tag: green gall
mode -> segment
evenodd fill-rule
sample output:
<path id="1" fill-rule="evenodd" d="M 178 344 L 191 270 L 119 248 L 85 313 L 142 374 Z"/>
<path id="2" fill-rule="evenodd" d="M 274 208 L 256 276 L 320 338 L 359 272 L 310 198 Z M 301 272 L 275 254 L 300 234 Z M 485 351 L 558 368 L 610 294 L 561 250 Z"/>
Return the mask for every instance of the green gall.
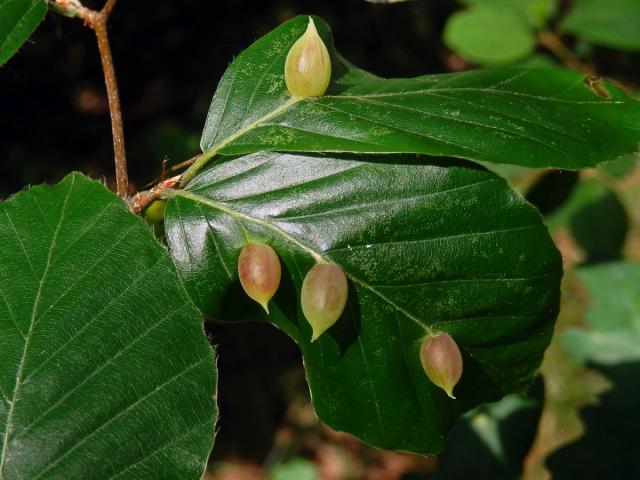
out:
<path id="1" fill-rule="evenodd" d="M 268 303 L 276 292 L 279 286 L 281 278 L 281 267 L 279 257 L 273 248 L 266 244 L 252 242 L 243 247 L 238 260 L 238 272 L 240 281 L 243 288 L 247 295 L 261 305 L 268 314 L 269 312 Z"/>
<path id="2" fill-rule="evenodd" d="M 149 223 L 153 224 L 157 224 L 161 223 L 164 219 L 165 208 L 166 204 L 166 200 L 155 200 L 145 209 L 144 214 L 145 218 Z"/>
<path id="3" fill-rule="evenodd" d="M 324 94 L 328 87 L 331 77 L 331 62 L 328 50 L 318 33 L 313 21 L 310 17 L 307 30 L 293 45 L 289 51 L 285 63 L 285 83 L 290 93 L 295 97 L 302 98 L 320 96 Z"/>
<path id="4" fill-rule="evenodd" d="M 312 328 L 312 342 L 333 325 L 339 318 L 344 310 L 348 294 L 348 283 L 345 275 L 341 268 L 335 264 L 321 263 L 315 265 L 306 275 L 303 281 L 301 293 L 301 307 L 304 315 Z"/>
<path id="5" fill-rule="evenodd" d="M 463 369 L 463 365 L 462 356 L 459 348 L 454 339 L 446 333 L 439 332 L 424 339 L 420 349 L 420 359 L 425 372 L 429 379 L 437 386 L 441 388 L 446 392 L 448 396 L 454 399 L 453 390 L 461 377 Z"/>

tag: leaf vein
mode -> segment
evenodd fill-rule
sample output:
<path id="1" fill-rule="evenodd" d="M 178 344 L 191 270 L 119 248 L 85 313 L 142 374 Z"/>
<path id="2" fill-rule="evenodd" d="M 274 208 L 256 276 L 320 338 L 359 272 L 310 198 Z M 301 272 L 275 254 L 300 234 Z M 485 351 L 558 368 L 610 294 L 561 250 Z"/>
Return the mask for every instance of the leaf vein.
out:
<path id="1" fill-rule="evenodd" d="M 127 344 L 114 355 L 97 368 L 91 371 L 91 373 L 55 401 L 45 410 L 41 413 L 16 436 L 13 440 L 23 437 L 36 425 L 51 412 L 64 403 L 64 401 L 80 388 L 96 376 L 100 372 L 107 367 L 111 365 L 114 361 L 125 353 L 148 335 L 178 312 L 185 304 L 185 302 L 162 318 L 157 322 L 152 324 L 136 338 L 131 342 Z"/>
<path id="2" fill-rule="evenodd" d="M 152 390 L 146 393 L 98 427 L 63 452 L 63 454 L 52 460 L 44 468 L 33 480 L 39 478 L 58 464 L 71 453 L 81 446 L 89 439 L 109 425 L 114 421 L 124 415 L 147 399 L 165 388 L 178 379 L 182 377 L 209 359 L 210 358 L 204 357 L 195 362 L 169 378 Z"/>
<path id="3" fill-rule="evenodd" d="M 73 336 L 68 339 L 40 363 L 38 367 L 27 375 L 25 382 L 32 378 L 60 352 L 98 319 L 115 303 L 126 293 L 132 290 L 142 278 L 143 278 L 156 267 L 162 257 L 158 257 L 154 264 L 149 268 L 143 271 L 132 280 L 130 284 L 129 284 L 117 294 L 90 318 Z"/>
<path id="4" fill-rule="evenodd" d="M 8 451 L 9 437 L 21 385 L 24 366 L 26 362 L 27 354 L 35 325 L 35 320 L 39 303 L 41 299 L 42 289 L 45 283 L 52 255 L 55 248 L 57 237 L 63 222 L 67 205 L 75 183 L 75 176 L 72 176 L 69 188 L 64 200 L 57 226 L 53 234 L 47 257 L 47 262 L 41 278 L 38 285 L 32 311 L 29 328 L 24 344 L 20 361 L 18 365 L 15 384 L 10 408 L 7 417 L 5 430 L 4 434 L 2 451 L 0 455 L 0 478 L 2 478 Z M 5 209 L 5 213 L 8 219 L 10 217 Z M 26 251 L 24 251 L 25 256 L 28 256 Z"/>

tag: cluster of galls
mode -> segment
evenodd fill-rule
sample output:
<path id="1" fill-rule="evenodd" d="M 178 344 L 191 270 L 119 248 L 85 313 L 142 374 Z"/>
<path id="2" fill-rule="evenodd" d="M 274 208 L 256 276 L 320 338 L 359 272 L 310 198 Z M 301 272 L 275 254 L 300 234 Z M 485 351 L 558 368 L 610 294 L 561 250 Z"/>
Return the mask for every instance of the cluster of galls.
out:
<path id="1" fill-rule="evenodd" d="M 337 322 L 345 308 L 348 295 L 348 282 L 342 269 L 337 265 L 330 263 L 317 263 L 309 271 L 303 280 L 300 297 L 302 312 L 312 328 L 312 342 Z M 251 242 L 244 246 L 239 256 L 238 271 L 240 282 L 247 295 L 258 303 L 269 313 L 268 304 L 278 290 L 281 279 L 281 267 L 279 257 L 272 247 L 263 243 Z M 420 361 L 429 379 L 453 398 L 453 389 L 462 376 L 462 358 L 460 350 L 451 336 L 443 332 L 429 334 L 423 341 L 420 348 Z"/>
<path id="2" fill-rule="evenodd" d="M 331 76 L 331 65 L 329 53 L 310 17 L 306 31 L 290 48 L 285 63 L 285 82 L 288 90 L 294 98 L 316 97 L 324 95 L 329 85 Z M 313 329 L 312 342 L 338 320 L 346 304 L 347 296 L 347 282 L 343 271 L 336 265 L 321 263 L 312 268 L 303 281 L 301 296 L 301 304 L 303 312 Z M 453 399 L 453 389 L 461 378 L 463 366 L 461 352 L 454 339 L 447 333 L 430 331 L 420 346 L 420 361 L 427 376 L 435 385 L 443 389 Z M 267 302 L 275 292 L 278 284 L 272 284 Z M 271 257 L 277 258 L 274 251 L 269 246 L 270 252 L 268 262 L 272 262 Z M 262 300 L 257 300 L 262 303 L 267 296 L 263 294 Z M 278 265 L 278 281 L 280 274 Z"/>
<path id="3" fill-rule="evenodd" d="M 345 274 L 338 265 L 327 263 L 318 263 L 307 273 L 303 281 L 301 293 L 301 307 L 304 315 L 312 328 L 312 335 L 311 342 L 315 340 L 338 320 L 344 310 L 348 295 L 348 284 Z M 238 272 L 241 285 L 248 296 L 257 302 L 269 313 L 268 304 L 277 291 L 281 280 L 281 266 L 278 256 L 272 247 L 263 243 L 252 242 L 244 246 L 240 254 L 238 262 Z"/>

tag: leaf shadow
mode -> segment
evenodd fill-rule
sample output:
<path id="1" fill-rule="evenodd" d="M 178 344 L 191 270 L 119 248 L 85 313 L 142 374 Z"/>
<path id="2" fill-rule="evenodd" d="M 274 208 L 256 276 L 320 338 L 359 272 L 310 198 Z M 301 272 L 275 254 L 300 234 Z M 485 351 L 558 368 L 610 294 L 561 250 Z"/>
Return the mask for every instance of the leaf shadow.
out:
<path id="1" fill-rule="evenodd" d="M 361 313 L 359 297 L 357 290 L 351 281 L 349 283 L 349 292 L 345 309 L 341 316 L 338 320 L 326 333 L 335 341 L 339 348 L 340 356 L 343 356 L 358 338 L 361 330 Z"/>

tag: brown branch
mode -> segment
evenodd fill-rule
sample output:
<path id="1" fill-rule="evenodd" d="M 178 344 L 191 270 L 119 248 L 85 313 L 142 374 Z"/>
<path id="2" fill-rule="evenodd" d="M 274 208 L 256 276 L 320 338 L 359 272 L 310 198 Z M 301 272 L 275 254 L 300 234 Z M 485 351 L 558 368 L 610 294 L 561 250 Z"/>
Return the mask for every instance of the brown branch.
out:
<path id="1" fill-rule="evenodd" d="M 550 51 L 569 68 L 572 70 L 588 74 L 596 74 L 594 68 L 584 63 L 565 45 L 559 35 L 554 32 L 548 31 L 541 31 L 538 35 L 537 39 L 539 44 Z"/>
<path id="2" fill-rule="evenodd" d="M 180 183 L 182 175 L 177 175 L 166 180 L 165 175 L 167 171 L 167 167 L 168 160 L 164 159 L 162 163 L 162 175 L 144 186 L 153 188 L 137 192 L 129 201 L 131 211 L 136 214 L 140 214 L 155 200 L 161 199 L 164 191 L 175 187 Z M 200 154 L 171 167 L 168 171 L 172 173 L 185 168 L 193 164 L 201 155 Z"/>
<path id="3" fill-rule="evenodd" d="M 107 0 L 100 13 L 105 19 L 106 20 L 109 16 L 111 12 L 111 11 L 117 2 L 117 0 Z"/>
<path id="4" fill-rule="evenodd" d="M 93 29 L 95 33 L 102 65 L 106 88 L 110 113 L 114 150 L 115 171 L 118 195 L 124 199 L 128 194 L 128 178 L 121 107 L 120 103 L 115 71 L 107 31 L 107 22 L 110 14 L 118 0 L 107 0 L 101 11 L 97 11 L 84 7 L 79 0 L 49 0 L 49 4 L 55 11 L 70 17 L 78 17 L 82 19 L 85 25 Z"/>
<path id="5" fill-rule="evenodd" d="M 97 17 L 93 26 L 96 36 L 102 64 L 107 92 L 111 121 L 114 150 L 115 167 L 116 171 L 117 192 L 120 197 L 125 198 L 128 193 L 128 178 L 124 138 L 124 134 L 121 109 L 116 78 L 112 58 L 110 46 L 107 34 L 106 16 L 101 13 Z"/>
<path id="6" fill-rule="evenodd" d="M 172 166 L 170 169 L 171 173 L 182 169 L 188 167 L 197 161 L 198 159 L 202 154 L 199 154 L 189 159 Z"/>
<path id="7" fill-rule="evenodd" d="M 130 207 L 135 214 L 141 214 L 152 202 L 161 198 L 164 191 L 175 187 L 180 181 L 180 175 L 162 181 L 150 190 L 139 192 L 131 198 Z"/>

